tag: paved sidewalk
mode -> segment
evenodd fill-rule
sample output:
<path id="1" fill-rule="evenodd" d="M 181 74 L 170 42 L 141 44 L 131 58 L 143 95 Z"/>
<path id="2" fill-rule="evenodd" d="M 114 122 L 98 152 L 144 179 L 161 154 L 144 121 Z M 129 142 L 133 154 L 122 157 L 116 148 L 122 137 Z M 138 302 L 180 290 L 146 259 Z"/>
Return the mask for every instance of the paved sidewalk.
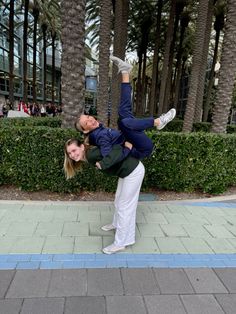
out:
<path id="1" fill-rule="evenodd" d="M 110 222 L 114 208 L 112 202 L 52 202 L 0 201 L 0 314 L 101 314 L 144 314 L 158 313 L 163 314 L 235 313 L 236 303 L 236 197 L 201 200 L 166 202 L 140 202 L 137 214 L 137 243 L 122 253 L 108 256 L 101 253 L 102 247 L 112 243 L 114 232 L 103 232 L 99 226 Z"/>

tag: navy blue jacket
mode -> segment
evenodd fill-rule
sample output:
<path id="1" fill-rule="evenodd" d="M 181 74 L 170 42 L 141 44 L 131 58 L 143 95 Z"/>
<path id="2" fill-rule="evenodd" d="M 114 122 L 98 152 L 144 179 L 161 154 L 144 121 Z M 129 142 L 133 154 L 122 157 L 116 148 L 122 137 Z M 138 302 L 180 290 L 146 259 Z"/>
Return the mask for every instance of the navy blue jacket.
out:
<path id="1" fill-rule="evenodd" d="M 120 159 L 121 160 L 122 160 L 128 156 L 131 150 L 123 146 L 125 141 L 125 137 L 124 136 L 120 131 L 113 129 L 104 127 L 102 124 L 98 124 L 100 126 L 93 130 L 88 134 L 89 136 L 89 142 L 91 145 L 98 146 L 103 157 L 107 156 L 111 151 L 113 146 L 116 145 L 121 145 L 122 147 L 122 153 Z"/>

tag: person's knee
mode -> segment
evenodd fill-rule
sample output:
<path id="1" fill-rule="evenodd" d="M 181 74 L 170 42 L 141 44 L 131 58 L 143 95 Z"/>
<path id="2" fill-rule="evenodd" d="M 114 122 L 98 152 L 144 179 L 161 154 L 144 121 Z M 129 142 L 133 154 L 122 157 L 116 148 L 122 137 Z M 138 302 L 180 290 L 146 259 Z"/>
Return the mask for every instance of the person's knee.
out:
<path id="1" fill-rule="evenodd" d="M 130 120 L 132 119 L 128 118 L 122 118 L 124 119 L 120 119 L 119 123 L 121 130 L 122 128 L 131 129 Z"/>

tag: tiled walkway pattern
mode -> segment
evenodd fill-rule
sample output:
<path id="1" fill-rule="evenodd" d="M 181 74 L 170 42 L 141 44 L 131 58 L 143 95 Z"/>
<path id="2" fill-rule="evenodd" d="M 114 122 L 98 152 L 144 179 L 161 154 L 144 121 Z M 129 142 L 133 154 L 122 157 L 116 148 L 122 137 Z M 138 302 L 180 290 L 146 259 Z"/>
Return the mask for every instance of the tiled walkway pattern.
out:
<path id="1" fill-rule="evenodd" d="M 161 204 L 157 202 L 145 202 L 139 204 L 137 216 L 137 240 L 135 245 L 129 248 L 123 253 L 107 256 L 101 253 L 101 248 L 113 241 L 113 232 L 104 233 L 99 227 L 111 221 L 113 210 L 112 203 L 81 203 L 15 202 L 1 201 L 0 206 L 0 270 L 0 314 L 144 314 L 236 314 L 236 203 Z"/>
<path id="2" fill-rule="evenodd" d="M 51 203 L 14 203 L 0 202 L 0 254 L 67 254 L 100 253 L 103 247 L 113 242 L 114 235 L 113 231 L 105 232 L 100 229 L 102 225 L 111 222 L 113 213 L 113 204 L 100 202 L 95 203 L 83 202 L 71 205 L 67 203 L 63 204 Z M 125 253 L 190 254 L 236 254 L 236 204 L 225 203 L 190 205 L 160 204 L 156 202 L 144 202 L 139 204 L 137 215 L 136 244 L 126 249 Z"/>
<path id="3" fill-rule="evenodd" d="M 130 269 L 124 268 L 122 269 L 91 269 L 61 270 L 16 270 L 0 271 L 0 314 L 99 314 L 200 314 L 235 314 L 236 302 L 236 269 L 225 268 L 221 269 L 193 269 Z"/>

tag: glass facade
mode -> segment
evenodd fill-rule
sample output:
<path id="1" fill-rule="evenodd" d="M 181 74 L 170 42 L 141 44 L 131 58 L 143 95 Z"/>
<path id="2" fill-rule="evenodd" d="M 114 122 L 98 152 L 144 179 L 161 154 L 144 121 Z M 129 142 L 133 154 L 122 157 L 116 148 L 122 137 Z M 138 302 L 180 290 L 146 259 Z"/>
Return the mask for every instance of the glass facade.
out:
<path id="1" fill-rule="evenodd" d="M 9 42 L 8 38 L 9 34 L 8 28 L 9 20 L 9 10 L 2 7 L 1 5 L 0 12 L 0 96 L 3 95 L 8 99 L 9 89 Z M 14 43 L 14 95 L 16 100 L 23 97 L 23 86 L 22 82 L 23 72 L 23 25 L 19 28 L 15 28 Z M 42 103 L 43 97 L 43 68 L 41 43 L 37 43 L 36 60 L 36 85 L 37 101 Z M 27 59 L 27 71 L 28 93 L 28 99 L 30 103 L 33 96 L 33 42 L 32 36 L 28 38 Z M 47 101 L 51 101 L 52 81 L 51 65 L 47 64 L 47 80 L 46 84 L 47 88 L 47 93 L 46 97 Z M 59 102 L 60 78 L 60 70 L 57 69 L 56 74 L 54 92 L 55 102 Z M 15 21 L 19 21 L 22 17 L 15 16 Z M 33 19 L 29 13 L 29 21 Z M 15 1 L 16 3 L 20 1 Z"/>

